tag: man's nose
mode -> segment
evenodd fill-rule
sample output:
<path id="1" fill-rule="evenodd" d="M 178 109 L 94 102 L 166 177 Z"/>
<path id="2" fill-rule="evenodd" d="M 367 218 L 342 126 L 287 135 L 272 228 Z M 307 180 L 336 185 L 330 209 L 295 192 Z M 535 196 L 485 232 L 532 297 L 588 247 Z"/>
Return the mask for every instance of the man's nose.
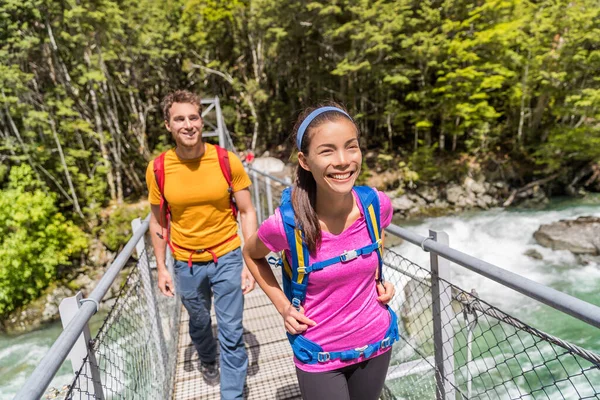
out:
<path id="1" fill-rule="evenodd" d="M 184 127 L 189 129 L 190 128 L 192 127 L 192 124 L 189 118 L 186 118 L 184 122 Z"/>

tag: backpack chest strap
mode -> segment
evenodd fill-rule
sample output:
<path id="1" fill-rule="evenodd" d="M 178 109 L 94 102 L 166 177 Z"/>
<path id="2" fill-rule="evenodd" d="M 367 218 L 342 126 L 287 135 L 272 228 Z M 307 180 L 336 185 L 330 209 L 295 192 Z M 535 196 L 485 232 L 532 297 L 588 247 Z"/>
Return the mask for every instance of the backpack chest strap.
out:
<path id="1" fill-rule="evenodd" d="M 321 270 L 327 267 L 337 263 L 345 263 L 355 259 L 362 255 L 366 255 L 371 253 L 375 251 L 379 248 L 380 244 L 379 242 L 375 242 L 370 244 L 359 249 L 354 250 L 346 251 L 339 256 L 328 259 L 323 261 L 317 262 L 304 268 L 303 272 L 308 273 Z"/>

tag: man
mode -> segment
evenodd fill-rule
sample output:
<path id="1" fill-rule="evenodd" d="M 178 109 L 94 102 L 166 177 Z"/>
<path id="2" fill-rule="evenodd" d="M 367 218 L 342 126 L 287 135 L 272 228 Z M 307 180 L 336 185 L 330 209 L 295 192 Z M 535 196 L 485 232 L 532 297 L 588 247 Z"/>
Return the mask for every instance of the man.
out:
<path id="1" fill-rule="evenodd" d="M 190 316 L 189 325 L 190 336 L 199 355 L 201 372 L 206 382 L 214 386 L 219 379 L 216 357 L 216 342 L 212 332 L 210 313 L 212 293 L 214 300 L 220 346 L 221 400 L 241 399 L 246 376 L 248 361 L 243 339 L 242 315 L 243 307 L 243 296 L 254 288 L 254 279 L 243 263 L 240 249 L 241 241 L 237 234 L 237 222 L 234 218 L 228 184 L 219 163 L 218 148 L 202 141 L 201 99 L 189 91 L 177 91 L 166 96 L 162 103 L 165 125 L 176 143 L 176 147 L 164 153 L 164 199 L 166 203 L 161 207 L 161 196 L 155 162 L 158 166 L 160 157 L 149 163 L 146 173 L 151 208 L 150 231 L 157 263 L 159 289 L 165 296 L 173 296 L 176 288 Z M 233 194 L 239 212 L 243 237 L 247 238 L 257 230 L 257 220 L 249 189 L 251 183 L 239 159 L 232 153 L 228 153 Z M 171 245 L 175 260 L 175 276 L 171 277 L 165 266 L 166 245 Z M 170 232 L 166 222 L 167 203 L 171 215 Z"/>

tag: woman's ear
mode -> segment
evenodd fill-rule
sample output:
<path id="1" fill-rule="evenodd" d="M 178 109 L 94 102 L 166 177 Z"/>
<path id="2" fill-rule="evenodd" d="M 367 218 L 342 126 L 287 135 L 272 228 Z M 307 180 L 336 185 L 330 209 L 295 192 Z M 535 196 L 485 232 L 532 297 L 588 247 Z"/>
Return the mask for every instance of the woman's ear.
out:
<path id="1" fill-rule="evenodd" d="M 298 161 L 300 166 L 305 170 L 310 172 L 310 167 L 309 167 L 307 162 L 306 157 L 303 153 L 304 152 L 299 152 L 298 155 Z"/>

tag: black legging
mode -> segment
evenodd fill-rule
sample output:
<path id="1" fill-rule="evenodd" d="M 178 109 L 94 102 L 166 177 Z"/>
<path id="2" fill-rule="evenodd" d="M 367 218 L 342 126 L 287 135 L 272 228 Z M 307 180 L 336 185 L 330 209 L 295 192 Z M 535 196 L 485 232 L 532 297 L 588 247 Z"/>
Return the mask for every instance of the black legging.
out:
<path id="1" fill-rule="evenodd" d="M 339 369 L 331 371 L 316 373 L 306 372 L 296 368 L 297 375 L 303 400 L 377 400 L 382 390 L 386 376 L 391 356 L 391 350 L 387 352 L 371 359 Z"/>

